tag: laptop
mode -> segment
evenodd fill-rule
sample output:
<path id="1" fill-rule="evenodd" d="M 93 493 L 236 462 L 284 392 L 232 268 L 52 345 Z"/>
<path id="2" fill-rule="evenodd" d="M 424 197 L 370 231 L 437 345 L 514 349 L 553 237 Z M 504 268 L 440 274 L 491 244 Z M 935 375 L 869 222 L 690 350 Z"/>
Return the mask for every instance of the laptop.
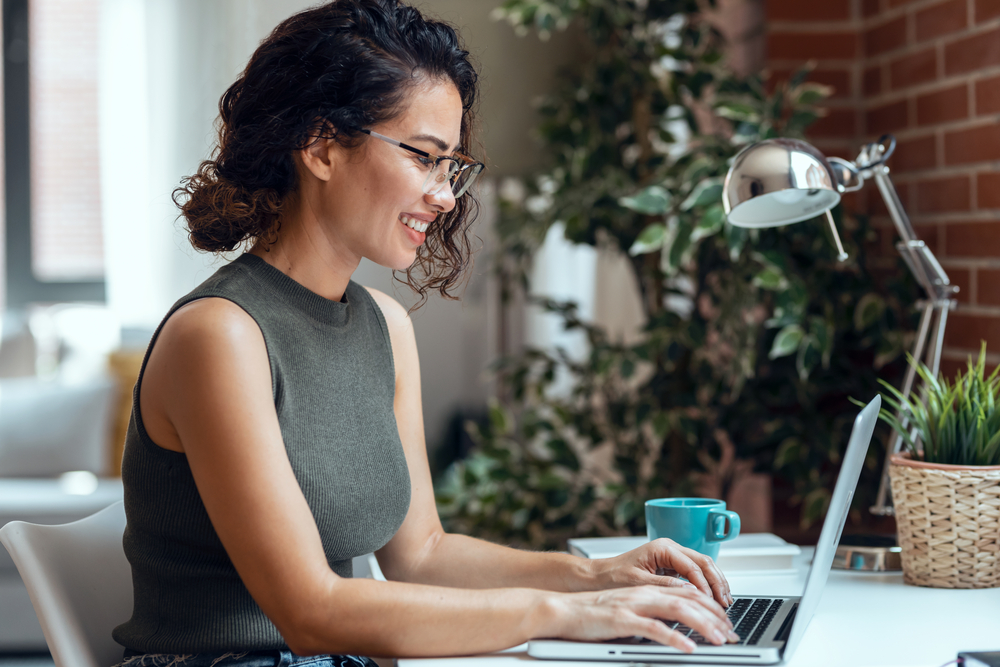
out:
<path id="1" fill-rule="evenodd" d="M 773 664 L 789 659 L 803 636 L 822 595 L 872 436 L 881 404 L 881 397 L 877 395 L 856 417 L 842 465 L 801 597 L 767 596 L 741 597 L 734 595 L 734 603 L 727 612 L 741 638 L 741 643 L 715 646 L 684 625 L 666 621 L 670 627 L 685 634 L 698 645 L 692 654 L 642 638 L 627 638 L 601 642 L 584 642 L 560 640 L 533 640 L 528 643 L 528 655 L 541 659 L 610 661 L 621 662 L 669 662 L 725 664 Z"/>

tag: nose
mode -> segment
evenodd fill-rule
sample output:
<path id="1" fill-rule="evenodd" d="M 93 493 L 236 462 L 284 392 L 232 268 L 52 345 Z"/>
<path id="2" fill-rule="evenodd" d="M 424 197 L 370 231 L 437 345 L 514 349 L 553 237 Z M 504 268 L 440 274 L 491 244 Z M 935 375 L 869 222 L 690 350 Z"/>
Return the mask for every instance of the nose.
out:
<path id="1" fill-rule="evenodd" d="M 437 193 L 424 195 L 430 203 L 445 213 L 450 212 L 456 205 L 456 199 L 453 191 L 449 184 L 445 184 Z"/>

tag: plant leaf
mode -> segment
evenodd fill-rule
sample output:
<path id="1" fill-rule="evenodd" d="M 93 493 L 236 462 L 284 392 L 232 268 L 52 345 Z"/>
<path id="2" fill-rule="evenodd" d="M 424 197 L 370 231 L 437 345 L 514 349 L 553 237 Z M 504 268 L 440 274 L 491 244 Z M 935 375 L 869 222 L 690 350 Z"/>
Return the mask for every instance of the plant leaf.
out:
<path id="1" fill-rule="evenodd" d="M 721 204 L 717 204 L 707 209 L 691 235 L 691 241 L 696 242 L 704 238 L 717 234 L 722 228 L 725 222 L 725 214 Z"/>
<path id="2" fill-rule="evenodd" d="M 766 268 L 754 276 L 752 284 L 767 290 L 775 291 L 783 289 L 787 286 L 787 281 L 782 273 L 774 268 Z"/>
<path id="3" fill-rule="evenodd" d="M 853 315 L 853 322 L 855 331 L 861 332 L 867 329 L 880 319 L 886 307 L 886 301 L 879 295 L 871 291 L 860 298 L 856 304 Z"/>
<path id="4" fill-rule="evenodd" d="M 629 249 L 629 254 L 635 256 L 657 251 L 661 249 L 664 243 L 666 236 L 666 226 L 660 222 L 651 224 L 644 228 L 635 241 Z"/>
<path id="5" fill-rule="evenodd" d="M 797 324 L 793 324 L 785 327 L 779 331 L 775 338 L 770 351 L 768 355 L 769 359 L 775 359 L 792 354 L 797 350 L 804 336 L 804 332 L 801 326 Z"/>
<path id="6" fill-rule="evenodd" d="M 711 178 L 702 181 L 697 185 L 689 196 L 685 200 L 681 206 L 681 210 L 688 211 L 694 208 L 707 206 L 720 203 L 721 201 L 723 187 L 720 178 Z"/>
<path id="7" fill-rule="evenodd" d="M 661 215 L 665 213 L 669 210 L 670 197 L 668 192 L 662 187 L 658 185 L 653 185 L 648 187 L 644 190 L 633 196 L 620 197 L 618 201 L 620 205 L 635 212 L 647 215 Z"/>

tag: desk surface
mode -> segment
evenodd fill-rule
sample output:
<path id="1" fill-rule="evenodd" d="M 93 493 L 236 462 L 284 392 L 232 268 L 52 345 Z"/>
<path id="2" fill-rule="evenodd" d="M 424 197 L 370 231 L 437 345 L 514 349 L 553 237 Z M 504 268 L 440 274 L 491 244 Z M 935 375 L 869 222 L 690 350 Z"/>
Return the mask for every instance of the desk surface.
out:
<path id="1" fill-rule="evenodd" d="M 901 573 L 882 574 L 833 570 L 819 606 L 800 645 L 791 660 L 782 664 L 794 667 L 938 667 L 954 659 L 959 651 L 1000 650 L 1000 588 L 973 590 L 930 589 L 904 585 Z M 398 667 L 454 667 L 459 664 L 477 667 L 524 667 L 526 662 L 583 667 L 626 665 L 631 663 L 535 661 L 525 653 L 525 645 L 500 654 L 447 659 L 400 659 Z M 799 573 L 779 576 L 754 575 L 730 576 L 731 588 L 736 595 L 800 595 L 812 549 L 805 549 L 797 562 Z"/>

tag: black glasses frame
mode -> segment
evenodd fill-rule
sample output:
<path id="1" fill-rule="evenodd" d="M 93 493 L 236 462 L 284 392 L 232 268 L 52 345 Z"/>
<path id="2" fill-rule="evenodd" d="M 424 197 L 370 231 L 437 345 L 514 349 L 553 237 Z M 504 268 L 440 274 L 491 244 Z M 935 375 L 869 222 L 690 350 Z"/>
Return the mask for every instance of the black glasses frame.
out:
<path id="1" fill-rule="evenodd" d="M 467 179 L 460 191 L 452 191 L 456 199 L 465 193 L 485 166 L 483 163 L 475 161 L 459 153 L 453 156 L 443 156 L 435 155 L 391 138 L 368 129 L 360 129 L 361 132 L 425 158 L 434 159 L 434 164 L 423 187 L 425 194 L 437 194 L 428 191 L 433 182 L 432 177 L 435 171 L 442 162 L 449 161 L 455 166 L 448 169 L 448 181 L 454 184 L 460 174 L 464 174 Z M 467 173 L 470 169 L 474 171 Z"/>

